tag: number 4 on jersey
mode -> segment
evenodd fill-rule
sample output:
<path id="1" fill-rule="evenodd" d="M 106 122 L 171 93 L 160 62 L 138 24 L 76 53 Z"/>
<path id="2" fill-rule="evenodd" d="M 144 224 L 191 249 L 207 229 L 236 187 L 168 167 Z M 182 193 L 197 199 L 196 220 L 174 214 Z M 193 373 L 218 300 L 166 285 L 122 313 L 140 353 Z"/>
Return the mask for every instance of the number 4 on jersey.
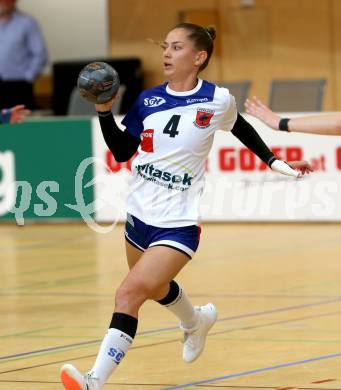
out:
<path id="1" fill-rule="evenodd" d="M 173 115 L 167 124 L 163 131 L 164 134 L 169 134 L 169 136 L 173 138 L 180 133 L 177 130 L 181 115 Z"/>

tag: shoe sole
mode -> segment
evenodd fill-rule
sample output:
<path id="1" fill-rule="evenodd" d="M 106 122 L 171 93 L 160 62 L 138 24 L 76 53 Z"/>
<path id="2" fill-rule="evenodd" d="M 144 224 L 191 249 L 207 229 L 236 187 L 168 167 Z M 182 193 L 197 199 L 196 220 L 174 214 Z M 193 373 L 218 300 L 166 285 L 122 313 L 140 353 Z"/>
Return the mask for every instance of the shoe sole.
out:
<path id="1" fill-rule="evenodd" d="M 61 380 L 66 390 L 83 390 L 83 389 L 76 380 L 69 375 L 66 368 L 61 372 Z"/>

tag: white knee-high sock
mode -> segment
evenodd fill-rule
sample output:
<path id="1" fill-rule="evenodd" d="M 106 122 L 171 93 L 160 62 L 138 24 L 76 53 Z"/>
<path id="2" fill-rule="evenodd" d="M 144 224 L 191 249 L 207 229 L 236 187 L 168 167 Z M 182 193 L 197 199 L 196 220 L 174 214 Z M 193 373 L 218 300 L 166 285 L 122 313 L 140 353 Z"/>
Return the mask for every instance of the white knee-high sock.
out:
<path id="1" fill-rule="evenodd" d="M 158 302 L 169 310 L 178 317 L 181 321 L 183 327 L 189 329 L 196 325 L 197 319 L 197 314 L 192 303 L 189 298 L 185 292 L 175 281 L 171 281 L 170 286 L 169 292 L 166 297 L 159 301 Z"/>
<path id="2" fill-rule="evenodd" d="M 112 322 L 111 322 L 110 327 L 101 344 L 94 366 L 89 372 L 89 374 L 98 379 L 98 388 L 101 389 L 104 385 L 110 376 L 117 367 L 126 354 L 133 341 L 136 332 L 137 324 L 137 319 L 128 315 L 121 313 L 114 313 Z"/>

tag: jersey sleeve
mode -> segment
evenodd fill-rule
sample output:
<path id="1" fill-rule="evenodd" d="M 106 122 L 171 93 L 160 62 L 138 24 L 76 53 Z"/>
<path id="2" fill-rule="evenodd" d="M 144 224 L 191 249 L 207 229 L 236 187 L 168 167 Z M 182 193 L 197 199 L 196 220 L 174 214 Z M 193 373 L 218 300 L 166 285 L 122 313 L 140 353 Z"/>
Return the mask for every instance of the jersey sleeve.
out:
<path id="1" fill-rule="evenodd" d="M 128 112 L 121 122 L 126 128 L 129 133 L 134 136 L 138 138 L 140 138 L 140 134 L 142 133 L 143 129 L 143 122 L 140 113 L 140 98 L 138 98 Z"/>
<path id="2" fill-rule="evenodd" d="M 237 114 L 238 114 L 235 100 L 234 96 L 229 93 L 228 90 L 224 90 L 227 92 L 225 107 L 220 125 L 220 129 L 224 131 L 231 131 L 237 119 Z"/>

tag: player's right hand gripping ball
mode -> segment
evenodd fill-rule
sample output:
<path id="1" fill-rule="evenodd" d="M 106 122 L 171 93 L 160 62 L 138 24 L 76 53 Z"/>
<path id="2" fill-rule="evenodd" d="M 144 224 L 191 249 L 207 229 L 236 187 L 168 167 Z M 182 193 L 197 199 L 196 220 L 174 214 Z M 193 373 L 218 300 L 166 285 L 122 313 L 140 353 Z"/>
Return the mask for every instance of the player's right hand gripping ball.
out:
<path id="1" fill-rule="evenodd" d="M 92 62 L 84 67 L 79 74 L 77 84 L 81 95 L 90 102 L 97 104 L 102 104 L 108 102 L 116 95 L 120 85 L 120 82 L 118 74 L 115 69 L 105 62 Z"/>

